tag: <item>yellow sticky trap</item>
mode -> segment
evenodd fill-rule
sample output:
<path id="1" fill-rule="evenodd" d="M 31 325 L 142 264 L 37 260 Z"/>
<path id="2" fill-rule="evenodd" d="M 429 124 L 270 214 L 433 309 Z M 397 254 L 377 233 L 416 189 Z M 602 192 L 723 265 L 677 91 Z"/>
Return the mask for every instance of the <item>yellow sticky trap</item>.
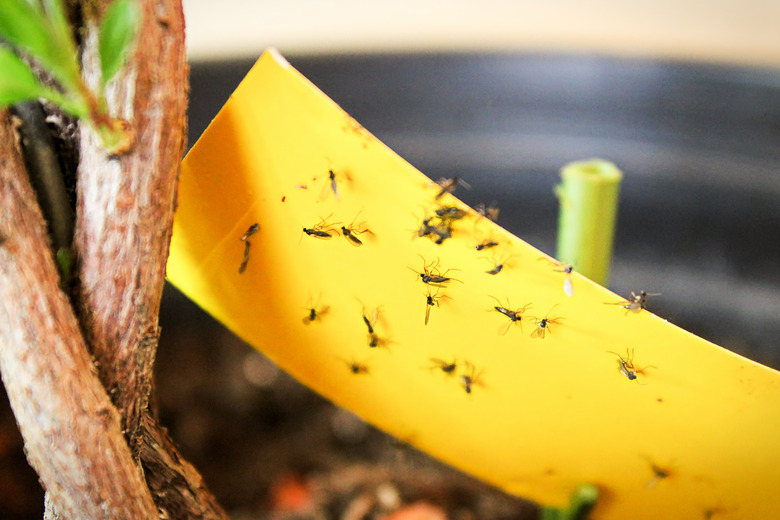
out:
<path id="1" fill-rule="evenodd" d="M 171 282 L 226 326 L 308 386 L 379 427 L 462 470 L 517 495 L 560 507 L 581 482 L 598 485 L 602 497 L 592 515 L 595 519 L 762 518 L 780 510 L 780 449 L 780 378 L 777 372 L 695 337 L 643 310 L 634 314 L 614 304 L 623 299 L 573 272 L 573 297 L 563 294 L 565 274 L 546 256 L 468 208 L 439 187 L 382 144 L 271 50 L 263 55 L 184 160 L 168 273 Z M 464 217 L 451 223 L 453 237 L 420 236 L 437 221 L 428 219 L 441 204 L 467 211 Z M 489 239 L 500 244 L 478 252 L 474 246 Z M 506 267 L 491 275 L 496 259 L 506 259 Z M 360 243 L 344 237 L 343 225 Z"/>

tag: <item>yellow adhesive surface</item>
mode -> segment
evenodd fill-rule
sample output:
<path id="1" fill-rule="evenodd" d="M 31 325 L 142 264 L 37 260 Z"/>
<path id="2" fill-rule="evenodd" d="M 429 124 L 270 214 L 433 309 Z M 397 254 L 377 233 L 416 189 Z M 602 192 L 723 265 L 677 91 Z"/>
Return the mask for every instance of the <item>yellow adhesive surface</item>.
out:
<path id="1" fill-rule="evenodd" d="M 372 136 L 273 51 L 263 55 L 184 160 L 168 273 L 170 281 L 222 323 L 308 386 L 401 439 L 508 492 L 551 505 L 563 505 L 579 483 L 594 483 L 602 493 L 592 519 L 757 519 L 780 515 L 780 398 L 780 374 L 692 335 L 643 310 L 633 314 L 614 304 L 623 299 L 573 272 L 571 298 L 562 291 L 566 274 L 539 251 L 469 209 L 449 194 L 435 200 L 440 188 Z M 467 209 L 467 216 L 453 224 L 453 236 L 439 245 L 417 233 L 424 218 L 442 203 Z M 427 262 L 430 274 L 454 278 L 440 287 L 428 287 L 419 276 Z M 626 349 L 633 349 L 634 381 L 622 374 L 616 352 L 627 359 Z M 528 305 L 521 319 L 501 335 L 509 317 L 495 310 L 496 305 L 515 311 Z M 339 233 L 328 239 L 306 235 L 323 220 Z M 245 272 L 238 273 L 247 247 L 241 236 L 256 222 L 260 230 L 246 239 L 251 243 Z M 359 230 L 360 247 L 341 235 L 341 225 Z M 543 339 L 530 337 L 545 316 L 551 321 Z M 478 253 L 473 246 L 490 238 L 500 245 Z M 448 374 L 433 359 L 457 364 Z M 501 261 L 506 265 L 496 276 L 485 273 Z M 373 323 L 375 348 L 363 316 Z M 427 292 L 438 298 L 428 307 Z M 468 392 L 463 375 L 473 378 Z M 335 172 L 335 194 L 328 172 Z"/>

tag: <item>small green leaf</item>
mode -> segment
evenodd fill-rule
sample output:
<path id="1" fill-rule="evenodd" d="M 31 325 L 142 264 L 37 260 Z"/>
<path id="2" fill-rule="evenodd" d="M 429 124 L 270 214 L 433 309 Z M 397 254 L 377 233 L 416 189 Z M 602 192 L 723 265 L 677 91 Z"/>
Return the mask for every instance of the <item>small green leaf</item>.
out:
<path id="1" fill-rule="evenodd" d="M 138 5 L 135 0 L 115 0 L 107 9 L 101 22 L 99 34 L 99 50 L 103 83 L 107 83 L 117 72 L 121 68 L 135 38 L 139 24 L 141 14 Z"/>
<path id="2" fill-rule="evenodd" d="M 0 4 L 0 37 L 10 44 L 36 57 L 49 57 L 52 51 L 50 43 L 52 38 L 42 11 L 39 6 L 25 0 L 2 0 Z"/>
<path id="3" fill-rule="evenodd" d="M 0 107 L 11 105 L 23 101 L 45 96 L 48 89 L 41 84 L 27 65 L 10 49 L 4 46 L 0 46 Z"/>
<path id="4" fill-rule="evenodd" d="M 55 5 L 59 10 L 52 11 L 52 6 L 44 10 L 39 3 L 28 0 L 1 0 L 0 5 L 0 37 L 17 49 L 29 56 L 46 70 L 67 90 L 76 90 L 79 79 L 79 70 L 74 43 L 67 23 L 54 24 L 54 20 L 64 20 L 64 15 L 60 4 Z"/>
<path id="5" fill-rule="evenodd" d="M 543 507 L 540 516 L 540 520 L 586 520 L 590 512 L 596 504 L 600 492 L 596 486 L 589 484 L 581 484 L 571 496 L 569 506 L 564 508 Z"/>

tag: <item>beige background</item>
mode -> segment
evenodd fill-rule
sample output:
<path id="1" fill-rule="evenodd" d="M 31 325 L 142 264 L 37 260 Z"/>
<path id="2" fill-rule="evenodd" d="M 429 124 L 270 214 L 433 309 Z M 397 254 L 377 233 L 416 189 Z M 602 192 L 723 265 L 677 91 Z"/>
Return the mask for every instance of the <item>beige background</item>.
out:
<path id="1" fill-rule="evenodd" d="M 184 0 L 188 29 L 188 49 L 192 60 L 256 56 L 266 47 L 275 46 L 284 53 L 468 50 L 597 52 L 780 66 L 780 0 L 589 0 L 396 0 L 383 2 L 366 0 Z"/>

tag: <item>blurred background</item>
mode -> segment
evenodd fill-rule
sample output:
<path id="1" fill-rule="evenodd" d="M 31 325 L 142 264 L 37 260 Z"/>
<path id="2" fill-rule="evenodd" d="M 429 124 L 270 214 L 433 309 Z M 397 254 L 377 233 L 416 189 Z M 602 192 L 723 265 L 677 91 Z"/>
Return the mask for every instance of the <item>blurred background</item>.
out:
<path id="1" fill-rule="evenodd" d="M 456 194 L 471 205 L 496 201 L 501 209 L 499 223 L 534 246 L 554 255 L 558 204 L 551 191 L 565 162 L 596 156 L 614 161 L 624 172 L 610 288 L 622 295 L 642 289 L 663 294 L 649 302 L 650 311 L 715 343 L 771 367 L 780 368 L 780 88 L 780 3 L 768 0 L 710 0 L 635 2 L 553 0 L 542 2 L 483 0 L 360 2 L 353 0 L 224 1 L 185 0 L 191 80 L 189 141 L 193 144 L 264 49 L 274 45 L 297 68 L 375 135 L 431 178 L 462 176 L 473 188 Z M 534 519 L 534 506 L 506 496 L 418 454 L 308 391 L 204 314 L 169 286 L 163 300 L 161 341 L 157 367 L 158 405 L 164 424 L 234 518 L 369 518 L 412 502 L 426 503 L 453 519 Z M 41 518 L 42 491 L 27 464 L 4 396 L 0 410 L 0 518 Z"/>

